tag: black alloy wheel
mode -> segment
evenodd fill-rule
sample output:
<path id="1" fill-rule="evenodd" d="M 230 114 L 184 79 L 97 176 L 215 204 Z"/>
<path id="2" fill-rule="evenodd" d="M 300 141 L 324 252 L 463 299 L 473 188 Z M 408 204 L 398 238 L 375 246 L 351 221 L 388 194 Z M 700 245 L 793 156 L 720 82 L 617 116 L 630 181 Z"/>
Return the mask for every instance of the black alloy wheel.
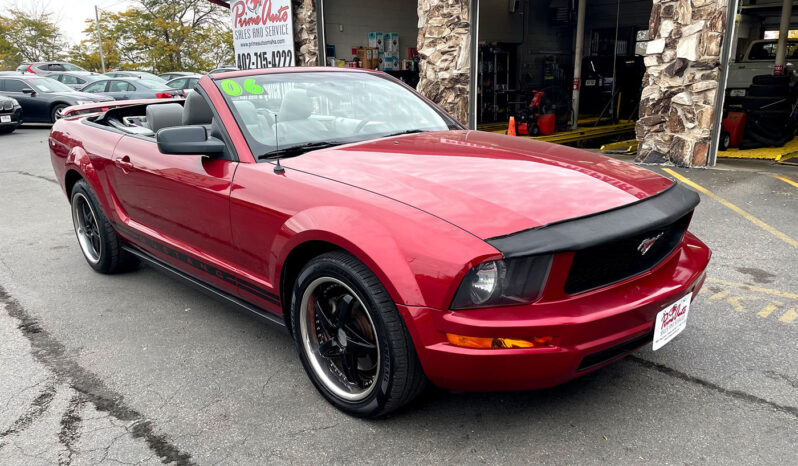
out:
<path id="1" fill-rule="evenodd" d="M 426 380 L 411 339 L 398 310 L 383 286 L 373 273 L 358 259 L 341 250 L 322 255 L 310 261 L 299 274 L 292 293 L 291 324 L 300 358 L 308 375 L 320 393 L 341 411 L 360 417 L 376 417 L 397 409 L 413 400 L 425 388 Z"/>
<path id="2" fill-rule="evenodd" d="M 108 274 L 120 272 L 130 269 L 138 263 L 137 259 L 121 249 L 121 241 L 101 209 L 93 192 L 85 180 L 78 180 L 70 192 L 70 201 L 74 228 L 82 252 L 89 265 L 97 272 Z"/>

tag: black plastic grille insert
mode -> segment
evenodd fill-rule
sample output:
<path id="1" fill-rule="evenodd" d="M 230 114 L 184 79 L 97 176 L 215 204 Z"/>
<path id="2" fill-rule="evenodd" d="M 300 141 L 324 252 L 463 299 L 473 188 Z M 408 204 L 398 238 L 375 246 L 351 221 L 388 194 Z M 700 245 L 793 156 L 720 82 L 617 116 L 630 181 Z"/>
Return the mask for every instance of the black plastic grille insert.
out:
<path id="1" fill-rule="evenodd" d="M 565 293 L 573 294 L 608 285 L 625 279 L 649 270 L 671 253 L 680 242 L 690 221 L 692 211 L 669 225 L 639 234 L 595 246 L 575 252 L 573 262 L 565 286 Z M 641 243 L 654 238 L 658 238 L 646 252 L 642 253 Z"/>

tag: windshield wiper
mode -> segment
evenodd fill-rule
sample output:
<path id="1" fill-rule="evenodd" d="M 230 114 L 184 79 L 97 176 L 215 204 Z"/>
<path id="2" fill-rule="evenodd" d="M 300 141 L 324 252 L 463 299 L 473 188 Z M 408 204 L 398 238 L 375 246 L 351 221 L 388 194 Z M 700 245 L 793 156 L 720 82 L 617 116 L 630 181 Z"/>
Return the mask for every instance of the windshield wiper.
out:
<path id="1" fill-rule="evenodd" d="M 416 129 L 408 129 L 410 130 L 406 130 L 387 134 L 380 137 L 390 137 L 408 134 L 420 133 L 424 132 L 428 132 L 428 130 Z"/>
<path id="2" fill-rule="evenodd" d="M 306 143 L 285 147 L 275 150 L 266 153 L 258 156 L 257 159 L 261 160 L 287 157 L 300 155 L 310 151 L 320 149 L 337 146 L 345 143 L 341 142 L 314 142 L 312 143 Z"/>

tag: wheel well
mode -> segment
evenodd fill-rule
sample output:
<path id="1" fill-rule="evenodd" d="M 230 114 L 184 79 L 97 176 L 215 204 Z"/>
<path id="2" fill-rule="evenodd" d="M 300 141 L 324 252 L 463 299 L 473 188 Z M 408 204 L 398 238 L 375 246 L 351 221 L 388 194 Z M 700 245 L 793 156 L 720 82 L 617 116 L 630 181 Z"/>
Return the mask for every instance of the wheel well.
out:
<path id="1" fill-rule="evenodd" d="M 68 170 L 65 176 L 65 188 L 67 196 L 71 196 L 71 192 L 74 185 L 77 181 L 82 179 L 81 175 L 77 171 L 73 170 Z"/>
<path id="2" fill-rule="evenodd" d="M 322 254 L 335 250 L 340 250 L 341 248 L 331 243 L 320 241 L 308 241 L 297 246 L 289 253 L 283 265 L 281 276 L 280 290 L 281 300 L 285 322 L 289 329 L 291 329 L 291 304 L 290 300 L 292 289 L 300 271 L 312 259 Z"/>

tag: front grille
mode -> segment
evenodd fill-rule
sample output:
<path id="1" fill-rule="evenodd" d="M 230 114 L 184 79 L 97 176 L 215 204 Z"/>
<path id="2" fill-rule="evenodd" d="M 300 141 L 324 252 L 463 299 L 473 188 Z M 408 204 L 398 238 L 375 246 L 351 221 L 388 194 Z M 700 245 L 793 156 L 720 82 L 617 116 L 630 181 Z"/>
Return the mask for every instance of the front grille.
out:
<path id="1" fill-rule="evenodd" d="M 589 290 L 617 282 L 641 273 L 652 268 L 674 250 L 681 240 L 689 224 L 692 213 L 689 213 L 670 225 L 625 238 L 575 252 L 573 262 L 565 286 L 565 293 L 573 294 Z M 644 255 L 640 249 L 643 242 L 661 235 Z"/>

